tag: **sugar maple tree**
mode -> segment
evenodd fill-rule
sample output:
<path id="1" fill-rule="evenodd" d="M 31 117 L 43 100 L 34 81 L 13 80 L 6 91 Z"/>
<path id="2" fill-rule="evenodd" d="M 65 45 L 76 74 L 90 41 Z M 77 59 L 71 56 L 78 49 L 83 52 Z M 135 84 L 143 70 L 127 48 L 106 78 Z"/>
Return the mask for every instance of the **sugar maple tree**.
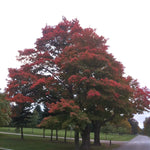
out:
<path id="1" fill-rule="evenodd" d="M 94 132 L 95 136 L 94 141 L 95 145 L 100 145 L 99 140 L 100 127 L 108 121 L 110 121 L 117 117 L 118 118 L 126 117 L 138 112 L 140 113 L 149 108 L 149 99 L 150 93 L 147 88 L 140 88 L 138 82 L 130 77 L 124 77 L 124 68 L 122 64 L 116 60 L 112 54 L 108 53 L 106 44 L 107 40 L 102 36 L 98 36 L 94 30 L 90 28 L 83 29 L 79 24 L 78 20 L 69 21 L 64 17 L 62 22 L 55 26 L 47 26 L 42 30 L 43 36 L 36 41 L 34 49 L 26 49 L 22 51 L 19 51 L 18 61 L 20 61 L 24 64 L 18 69 L 9 69 L 9 78 L 7 92 L 10 101 L 31 102 L 46 102 L 53 105 L 48 105 L 51 113 L 55 113 L 62 99 L 69 101 L 73 101 L 74 103 L 82 113 L 86 115 L 94 127 Z M 81 149 L 88 149 L 90 142 L 90 127 L 88 122 L 85 127 L 81 130 L 82 142 Z M 67 107 L 65 107 L 64 112 L 67 111 Z"/>

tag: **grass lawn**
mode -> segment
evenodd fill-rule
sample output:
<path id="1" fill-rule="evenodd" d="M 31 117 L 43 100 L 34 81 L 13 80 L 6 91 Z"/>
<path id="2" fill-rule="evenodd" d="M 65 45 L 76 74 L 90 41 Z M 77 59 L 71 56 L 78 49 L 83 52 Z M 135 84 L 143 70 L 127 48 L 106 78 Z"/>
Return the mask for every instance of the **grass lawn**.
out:
<path id="1" fill-rule="evenodd" d="M 25 139 L 21 141 L 19 136 L 12 135 L 8 135 L 0 134 L 0 147 L 3 147 L 15 150 L 61 150 L 73 150 L 74 148 L 74 144 L 72 143 L 64 144 L 66 143 L 53 143 L 49 141 L 49 138 L 45 138 L 31 137 L 25 137 Z M 104 144 L 102 146 L 98 147 L 91 146 L 91 149 L 89 150 L 111 150 L 116 147 L 118 146 L 116 145 L 111 145 L 111 146 Z"/>
<path id="2" fill-rule="evenodd" d="M 107 134 L 101 133 L 100 137 L 102 141 L 103 140 L 107 140 L 122 141 L 128 141 L 135 137 L 135 135 L 127 135 L 111 134 Z M 9 132 L 16 133 L 15 128 L 1 127 L 0 126 L 0 131 Z M 36 128 L 33 130 L 33 134 L 37 135 L 41 135 L 43 134 L 43 130 L 38 128 Z M 24 133 L 27 134 L 32 134 L 32 129 L 30 128 L 24 128 Z M 74 131 L 68 131 L 67 133 L 67 137 L 71 137 L 74 138 Z M 59 130 L 58 135 L 60 137 L 64 137 L 64 130 Z M 46 136 L 50 136 L 51 132 L 50 128 L 49 130 L 48 128 L 46 131 L 45 129 L 45 134 Z M 92 132 L 91 134 L 91 139 L 95 138 L 94 137 L 94 135 Z M 54 137 L 55 135 L 55 130 L 54 132 Z"/>
<path id="3" fill-rule="evenodd" d="M 134 138 L 135 136 L 136 135 L 125 134 L 121 135 L 117 134 L 107 134 L 101 133 L 100 138 L 101 136 L 101 140 L 106 140 L 119 141 L 128 141 Z M 93 137 L 94 137 L 94 136 L 93 135 Z"/>

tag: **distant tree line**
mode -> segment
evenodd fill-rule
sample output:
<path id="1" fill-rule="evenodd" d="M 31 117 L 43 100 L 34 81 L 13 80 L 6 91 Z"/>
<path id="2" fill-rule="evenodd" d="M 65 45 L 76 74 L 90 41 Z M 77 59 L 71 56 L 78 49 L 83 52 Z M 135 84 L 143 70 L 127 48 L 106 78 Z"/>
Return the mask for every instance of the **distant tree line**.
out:
<path id="1" fill-rule="evenodd" d="M 143 124 L 144 124 L 143 133 L 144 134 L 150 136 L 150 117 L 146 117 Z"/>

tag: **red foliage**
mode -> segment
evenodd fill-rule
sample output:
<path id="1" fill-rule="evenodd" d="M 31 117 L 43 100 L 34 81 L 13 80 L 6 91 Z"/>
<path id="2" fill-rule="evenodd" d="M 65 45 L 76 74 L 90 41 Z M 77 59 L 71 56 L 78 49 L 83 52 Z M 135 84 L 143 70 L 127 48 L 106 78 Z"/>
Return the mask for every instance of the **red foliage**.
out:
<path id="1" fill-rule="evenodd" d="M 69 77 L 68 81 L 71 85 L 71 83 L 75 83 L 79 82 L 80 78 L 81 77 L 77 75 L 73 75 Z"/>
<path id="2" fill-rule="evenodd" d="M 132 99 L 134 104 L 136 105 L 136 108 L 139 113 L 141 113 L 145 110 L 146 111 L 150 109 L 150 91 L 147 87 L 141 88 L 137 86 L 134 91 L 133 99 Z"/>
<path id="3" fill-rule="evenodd" d="M 113 80 L 106 78 L 105 79 L 101 79 L 101 80 L 105 87 L 106 86 L 119 87 L 117 88 L 121 87 L 121 84 Z"/>
<path id="4" fill-rule="evenodd" d="M 32 55 L 30 54 L 37 52 L 33 49 L 26 49 L 22 51 L 18 51 L 21 57 L 22 56 L 25 55 L 23 56 Z"/>
<path id="5" fill-rule="evenodd" d="M 92 89 L 88 91 L 87 95 L 87 99 L 95 99 L 96 97 L 96 99 L 100 97 L 101 95 L 99 92 L 94 89 Z"/>
<path id="6" fill-rule="evenodd" d="M 70 114 L 71 109 L 72 110 L 79 110 L 80 109 L 78 105 L 75 105 L 74 101 L 73 100 L 69 100 L 61 99 L 60 102 L 56 102 L 56 105 L 55 103 L 49 104 L 47 102 L 47 105 L 49 109 L 49 113 L 54 113 L 58 111 L 62 111 L 60 112 L 67 111 L 68 110 Z"/>
<path id="7" fill-rule="evenodd" d="M 115 98 L 118 99 L 120 95 L 118 93 L 114 93 Z"/>
<path id="8" fill-rule="evenodd" d="M 85 76 L 81 78 L 80 81 L 81 82 L 86 81 L 88 78 Z"/>
<path id="9" fill-rule="evenodd" d="M 27 96 L 23 96 L 22 94 L 18 93 L 18 94 L 11 98 L 8 98 L 9 101 L 22 103 L 27 102 L 31 102 L 31 103 L 35 101 L 31 100 L 33 99 Z"/>
<path id="10" fill-rule="evenodd" d="M 36 87 L 37 86 L 41 84 L 45 84 L 46 83 L 45 78 L 41 78 L 39 79 L 30 87 L 31 89 Z"/>

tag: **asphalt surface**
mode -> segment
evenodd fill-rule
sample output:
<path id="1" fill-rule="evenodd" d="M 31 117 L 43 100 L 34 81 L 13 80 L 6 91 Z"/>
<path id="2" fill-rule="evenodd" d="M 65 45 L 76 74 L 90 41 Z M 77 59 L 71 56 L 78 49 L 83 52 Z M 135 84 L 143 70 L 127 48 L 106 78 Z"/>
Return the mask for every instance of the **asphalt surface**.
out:
<path id="1" fill-rule="evenodd" d="M 150 150 L 150 138 L 146 136 L 139 135 L 135 137 L 135 138 L 128 142 L 122 145 L 120 145 L 122 146 L 114 150 Z"/>

